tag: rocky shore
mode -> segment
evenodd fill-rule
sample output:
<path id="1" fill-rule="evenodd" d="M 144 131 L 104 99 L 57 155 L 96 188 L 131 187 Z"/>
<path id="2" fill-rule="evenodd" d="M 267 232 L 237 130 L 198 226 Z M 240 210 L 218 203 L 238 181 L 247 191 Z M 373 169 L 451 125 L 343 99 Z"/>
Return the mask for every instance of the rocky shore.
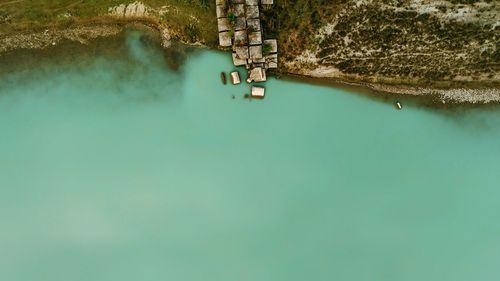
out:
<path id="1" fill-rule="evenodd" d="M 437 88 L 421 86 L 404 85 L 404 83 L 398 85 L 396 80 L 390 81 L 390 83 L 376 82 L 364 82 L 362 77 L 356 77 L 348 76 L 337 69 L 325 67 L 310 68 L 310 64 L 306 62 L 300 63 L 293 61 L 287 64 L 293 64 L 293 68 L 286 67 L 283 75 L 291 74 L 297 77 L 308 77 L 321 80 L 330 81 L 338 84 L 342 84 L 369 89 L 375 92 L 386 94 L 408 95 L 422 98 L 427 97 L 432 98 L 434 102 L 441 104 L 451 103 L 456 104 L 481 104 L 500 103 L 500 88 L 494 86 L 470 87 L 443 87 Z"/>

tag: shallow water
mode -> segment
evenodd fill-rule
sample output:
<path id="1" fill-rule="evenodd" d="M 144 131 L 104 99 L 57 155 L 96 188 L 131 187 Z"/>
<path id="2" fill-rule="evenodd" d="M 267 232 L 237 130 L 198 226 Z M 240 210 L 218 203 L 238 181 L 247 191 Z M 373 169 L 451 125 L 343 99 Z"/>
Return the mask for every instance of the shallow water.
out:
<path id="1" fill-rule="evenodd" d="M 500 110 L 476 110 L 452 113 L 409 106 L 398 112 L 393 105 L 337 89 L 272 79 L 265 84 L 269 95 L 262 101 L 242 99 L 249 86 L 222 86 L 218 72 L 232 70 L 229 55 L 201 50 L 189 54 L 186 63 L 177 71 L 169 69 L 160 49 L 141 43 L 140 34 L 131 32 L 123 43 L 125 53 L 117 58 L 97 55 L 77 63 L 57 64 L 46 63 L 36 68 L 2 75 L 0 81 L 0 280 L 142 280 L 273 280 L 408 280 L 423 281 L 496 280 L 500 278 L 500 175 L 497 162 L 500 157 Z"/>

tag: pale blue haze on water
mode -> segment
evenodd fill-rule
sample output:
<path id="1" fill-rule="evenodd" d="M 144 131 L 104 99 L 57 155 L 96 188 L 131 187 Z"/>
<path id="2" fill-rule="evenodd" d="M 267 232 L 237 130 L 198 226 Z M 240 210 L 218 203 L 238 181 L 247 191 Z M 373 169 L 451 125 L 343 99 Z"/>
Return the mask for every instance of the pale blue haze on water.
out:
<path id="1" fill-rule="evenodd" d="M 307 280 L 372 281 L 458 281 L 500 280 L 500 109 L 475 109 L 454 113 L 408 105 L 398 112 L 392 104 L 335 88 L 271 79 L 266 84 L 268 97 L 261 101 L 242 99 L 249 86 L 222 86 L 218 72 L 232 70 L 228 54 L 199 50 L 191 53 L 178 72 L 167 67 L 160 50 L 140 43 L 137 32 L 127 36 L 128 58 L 114 59 L 98 56 L 85 63 L 68 65 L 47 64 L 33 70 L 15 72 L 0 76 L 0 280 L 17 281 L 126 281 L 131 280 L 284 281 Z"/>

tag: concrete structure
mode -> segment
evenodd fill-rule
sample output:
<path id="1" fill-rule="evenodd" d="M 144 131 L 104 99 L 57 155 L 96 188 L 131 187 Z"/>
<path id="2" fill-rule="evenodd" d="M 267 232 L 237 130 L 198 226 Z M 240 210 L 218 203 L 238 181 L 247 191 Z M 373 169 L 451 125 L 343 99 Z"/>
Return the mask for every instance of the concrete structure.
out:
<path id="1" fill-rule="evenodd" d="M 231 72 L 231 76 L 232 84 L 235 85 L 240 84 L 241 82 L 239 73 L 235 71 L 236 72 Z"/>
<path id="2" fill-rule="evenodd" d="M 245 15 L 245 5 L 243 4 L 235 4 L 232 9 L 231 12 L 237 17 L 244 17 Z"/>
<path id="3" fill-rule="evenodd" d="M 260 31 L 255 31 L 257 32 L 253 32 L 249 33 L 248 37 L 249 41 L 249 45 L 261 45 L 262 43 L 262 36 Z"/>
<path id="4" fill-rule="evenodd" d="M 237 58 L 240 59 L 245 60 L 250 58 L 249 55 L 249 51 L 247 46 L 239 46 L 235 47 L 235 53 Z"/>
<path id="5" fill-rule="evenodd" d="M 233 64 L 236 66 L 245 66 L 247 63 L 247 59 L 240 59 L 234 51 L 232 55 L 233 60 Z"/>
<path id="6" fill-rule="evenodd" d="M 265 5 L 272 5 L 273 4 L 273 0 L 261 0 L 262 4 Z"/>
<path id="7" fill-rule="evenodd" d="M 216 8 L 217 19 L 218 18 L 227 18 L 227 12 L 226 7 L 221 5 L 217 5 Z"/>
<path id="8" fill-rule="evenodd" d="M 255 98 L 264 98 L 265 96 L 265 88 L 256 86 L 252 86 L 251 92 L 251 96 Z"/>
<path id="9" fill-rule="evenodd" d="M 263 58 L 262 53 L 262 47 L 261 45 L 258 45 L 254 46 L 250 46 L 249 49 L 249 55 L 250 59 L 259 59 Z"/>
<path id="10" fill-rule="evenodd" d="M 260 14 L 259 12 L 259 8 L 260 7 L 256 6 L 251 5 L 253 6 L 246 6 L 246 16 L 247 20 L 250 19 L 258 19 Z"/>
<path id="11" fill-rule="evenodd" d="M 236 31 L 234 35 L 235 36 L 235 40 L 234 42 L 235 46 L 243 46 L 247 45 L 247 35 L 246 31 L 242 30 L 243 31 Z"/>
<path id="12" fill-rule="evenodd" d="M 219 35 L 219 45 L 223 47 L 228 47 L 232 45 L 231 32 L 230 34 L 231 27 L 229 21 L 227 17 L 227 13 L 226 0 L 216 0 L 216 8 L 217 20 Z"/>
<path id="13" fill-rule="evenodd" d="M 266 67 L 269 68 L 275 69 L 278 68 L 278 55 L 276 54 L 271 54 L 265 57 Z"/>
<path id="14" fill-rule="evenodd" d="M 237 30 L 246 30 L 247 26 L 247 22 L 246 22 L 245 18 L 241 17 L 237 17 L 239 18 L 236 18 L 236 22 L 234 24 L 234 29 Z"/>
<path id="15" fill-rule="evenodd" d="M 251 69 L 249 73 L 249 78 L 247 79 L 247 83 L 256 82 L 263 82 L 267 80 L 265 69 L 264 69 L 260 67 L 256 67 L 256 68 Z"/>
<path id="16" fill-rule="evenodd" d="M 265 44 L 267 49 L 268 47 L 266 46 L 270 46 L 270 50 L 268 52 L 265 56 L 266 68 L 269 68 L 274 69 L 278 68 L 278 57 L 277 50 L 278 52 L 277 40 L 275 39 L 267 39 L 269 40 L 264 40 L 264 46 Z"/>
<path id="17" fill-rule="evenodd" d="M 227 32 L 220 32 L 219 35 L 219 42 L 220 46 L 225 47 L 230 47 L 232 45 L 232 41 L 231 37 L 230 32 L 226 31 Z"/>
<path id="18" fill-rule="evenodd" d="M 266 63 L 266 59 L 267 58 L 263 57 L 259 59 L 257 58 L 252 59 L 250 63 L 256 66 L 263 65 L 264 65 L 265 61 Z"/>
<path id="19" fill-rule="evenodd" d="M 226 31 L 230 31 L 231 29 L 231 27 L 228 18 L 221 18 L 217 19 L 218 24 L 218 28 L 219 32 Z"/>
<path id="20" fill-rule="evenodd" d="M 271 46 L 271 49 L 269 53 L 277 53 L 278 49 L 277 44 L 277 40 L 275 39 L 267 39 L 269 40 L 264 40 L 264 44 L 267 45 Z"/>

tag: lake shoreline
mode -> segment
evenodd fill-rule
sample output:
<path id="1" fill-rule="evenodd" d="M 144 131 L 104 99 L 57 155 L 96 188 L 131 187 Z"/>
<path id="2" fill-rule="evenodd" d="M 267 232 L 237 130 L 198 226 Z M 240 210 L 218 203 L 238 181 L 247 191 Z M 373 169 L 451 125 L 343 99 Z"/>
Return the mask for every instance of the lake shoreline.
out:
<path id="1" fill-rule="evenodd" d="M 213 46 L 209 46 L 203 42 L 191 42 L 180 31 L 170 28 L 154 18 L 128 18 L 103 17 L 88 20 L 75 22 L 68 26 L 60 26 L 56 25 L 39 27 L 35 30 L 31 29 L 20 30 L 14 33 L 0 34 L 0 57 L 7 55 L 13 51 L 21 49 L 46 49 L 62 44 L 67 40 L 85 45 L 91 41 L 101 38 L 116 36 L 130 28 L 146 28 L 160 35 L 161 46 L 165 49 L 170 47 L 173 42 L 179 42 L 193 47 L 217 49 Z M 319 75 L 305 69 L 300 69 L 296 71 L 287 71 L 277 72 L 278 76 L 290 77 L 290 79 L 331 86 L 355 89 L 364 93 L 388 100 L 405 99 L 409 98 L 427 106 L 437 107 L 482 105 L 500 103 L 500 89 L 496 87 L 466 88 L 451 87 L 447 88 L 438 88 L 366 82 L 357 80 Z"/>

